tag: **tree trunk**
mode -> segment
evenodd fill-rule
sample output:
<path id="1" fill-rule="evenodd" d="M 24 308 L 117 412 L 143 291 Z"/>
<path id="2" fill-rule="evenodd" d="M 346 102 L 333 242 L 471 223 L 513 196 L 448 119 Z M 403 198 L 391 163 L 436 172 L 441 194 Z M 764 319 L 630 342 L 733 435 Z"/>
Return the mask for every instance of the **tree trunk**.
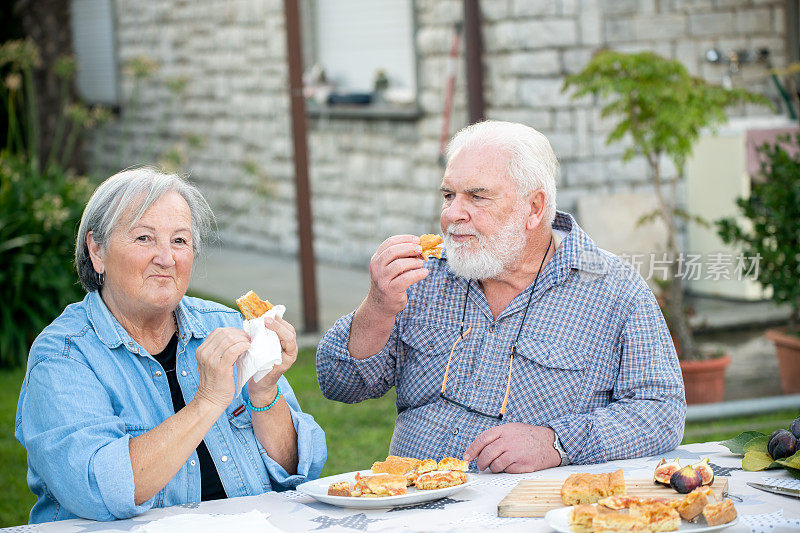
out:
<path id="1" fill-rule="evenodd" d="M 672 255 L 673 259 L 670 267 L 671 279 L 668 287 L 668 312 L 671 318 L 671 331 L 675 338 L 679 358 L 686 360 L 693 359 L 699 359 L 695 344 L 693 335 L 688 322 L 688 318 L 684 309 L 684 302 L 683 283 L 678 271 L 678 266 L 677 255 Z"/>
<path id="2" fill-rule="evenodd" d="M 679 257 L 680 251 L 676 240 L 677 228 L 675 218 L 676 197 L 671 198 L 668 202 L 664 195 L 663 182 L 660 173 L 659 163 L 660 153 L 646 155 L 651 168 L 658 205 L 667 230 L 667 253 L 670 261 L 666 300 L 668 326 L 675 342 L 679 358 L 684 359 L 699 359 L 694 340 L 684 308 L 683 297 L 683 283 L 682 274 L 679 270 Z M 681 171 L 678 177 L 683 178 Z"/>
<path id="3" fill-rule="evenodd" d="M 40 164 L 45 164 L 43 160 L 49 153 L 54 140 L 53 136 L 58 118 L 62 112 L 61 90 L 60 81 L 52 73 L 55 62 L 60 56 L 72 54 L 72 40 L 70 26 L 70 13 L 68 0 L 16 0 L 14 6 L 15 13 L 19 17 L 23 31 L 27 37 L 31 38 L 39 48 L 42 61 L 42 67 L 34 71 L 36 94 L 39 121 L 38 130 L 40 134 L 39 145 Z M 80 147 L 76 145 L 70 161 L 65 162 L 67 166 L 80 169 L 81 151 Z M 74 86 L 69 89 L 75 102 Z"/>

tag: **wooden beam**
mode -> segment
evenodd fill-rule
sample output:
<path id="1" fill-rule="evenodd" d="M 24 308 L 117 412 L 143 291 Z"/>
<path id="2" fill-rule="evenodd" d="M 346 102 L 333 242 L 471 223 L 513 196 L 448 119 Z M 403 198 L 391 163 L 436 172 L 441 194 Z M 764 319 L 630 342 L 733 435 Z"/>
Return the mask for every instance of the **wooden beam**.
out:
<path id="1" fill-rule="evenodd" d="M 310 199 L 310 185 L 309 181 L 306 112 L 302 81 L 303 63 L 300 16 L 298 0 L 284 0 L 284 6 L 289 77 L 292 132 L 293 139 L 297 221 L 299 242 L 299 259 L 301 274 L 302 300 L 304 324 L 303 331 L 307 333 L 319 331 L 315 264 L 313 248 L 313 220 Z"/>

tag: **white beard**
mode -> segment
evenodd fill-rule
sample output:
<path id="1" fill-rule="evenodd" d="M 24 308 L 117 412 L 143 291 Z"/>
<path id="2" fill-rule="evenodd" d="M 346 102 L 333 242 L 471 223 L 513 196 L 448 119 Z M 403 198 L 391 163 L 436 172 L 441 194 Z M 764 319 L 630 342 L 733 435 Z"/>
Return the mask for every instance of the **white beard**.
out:
<path id="1" fill-rule="evenodd" d="M 476 232 L 477 245 L 472 239 L 464 242 L 456 242 L 451 235 L 461 233 L 460 224 L 452 223 L 444 233 L 444 242 L 447 253 L 447 261 L 450 269 L 457 275 L 465 279 L 476 280 L 497 278 L 521 258 L 525 246 L 524 223 L 519 210 L 515 209 L 508 218 L 506 222 L 495 235 L 488 236 Z"/>

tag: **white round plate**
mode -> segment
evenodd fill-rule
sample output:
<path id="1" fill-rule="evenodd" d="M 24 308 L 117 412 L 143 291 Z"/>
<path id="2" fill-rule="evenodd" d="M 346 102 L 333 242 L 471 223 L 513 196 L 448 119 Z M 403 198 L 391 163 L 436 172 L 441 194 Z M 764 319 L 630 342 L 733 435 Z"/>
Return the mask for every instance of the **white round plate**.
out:
<path id="1" fill-rule="evenodd" d="M 340 507 L 365 509 L 388 508 L 400 507 L 433 501 L 449 496 L 475 483 L 476 479 L 474 475 L 467 473 L 467 482 L 460 485 L 440 489 L 426 490 L 420 490 L 413 486 L 407 488 L 408 493 L 404 495 L 381 497 L 357 497 L 331 496 L 327 494 L 329 485 L 336 482 L 347 480 L 354 483 L 356 471 L 330 476 L 313 481 L 309 481 L 297 486 L 297 490 L 319 501 Z M 361 475 L 372 475 L 371 470 L 361 470 Z"/>
<path id="2" fill-rule="evenodd" d="M 556 531 L 563 533 L 574 533 L 570 527 L 569 522 L 569 514 L 571 506 L 551 510 L 547 512 L 544 518 L 547 525 Z M 694 533 L 716 531 L 732 526 L 738 523 L 738 517 L 728 523 L 715 526 L 708 526 L 701 517 L 698 523 L 694 523 L 683 521 L 677 531 L 682 532 L 690 532 Z"/>

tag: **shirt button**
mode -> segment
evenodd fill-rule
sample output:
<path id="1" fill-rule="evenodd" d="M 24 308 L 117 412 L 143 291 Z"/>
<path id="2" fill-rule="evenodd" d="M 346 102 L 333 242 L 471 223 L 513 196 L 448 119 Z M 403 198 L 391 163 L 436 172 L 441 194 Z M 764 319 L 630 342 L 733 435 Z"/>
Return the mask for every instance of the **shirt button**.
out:
<path id="1" fill-rule="evenodd" d="M 220 458 L 222 462 L 227 462 L 228 458 L 228 456 L 226 455 L 222 455 L 224 456 L 220 456 L 222 457 Z"/>
<path id="2" fill-rule="evenodd" d="M 190 463 L 191 466 L 195 466 L 196 462 L 195 460 L 191 460 Z"/>
<path id="3" fill-rule="evenodd" d="M 475 386 L 478 387 L 481 385 L 481 381 L 482 380 L 478 379 L 475 382 Z"/>
<path id="4" fill-rule="evenodd" d="M 181 375 L 185 377 L 186 375 L 187 377 L 187 373 L 185 370 L 181 372 Z"/>
<path id="5" fill-rule="evenodd" d="M 159 377 L 162 375 L 162 372 L 160 371 L 156 371 L 155 374 L 158 378 Z"/>
<path id="6" fill-rule="evenodd" d="M 453 429 L 453 435 L 457 435 L 459 430 L 456 428 L 457 429 Z"/>

